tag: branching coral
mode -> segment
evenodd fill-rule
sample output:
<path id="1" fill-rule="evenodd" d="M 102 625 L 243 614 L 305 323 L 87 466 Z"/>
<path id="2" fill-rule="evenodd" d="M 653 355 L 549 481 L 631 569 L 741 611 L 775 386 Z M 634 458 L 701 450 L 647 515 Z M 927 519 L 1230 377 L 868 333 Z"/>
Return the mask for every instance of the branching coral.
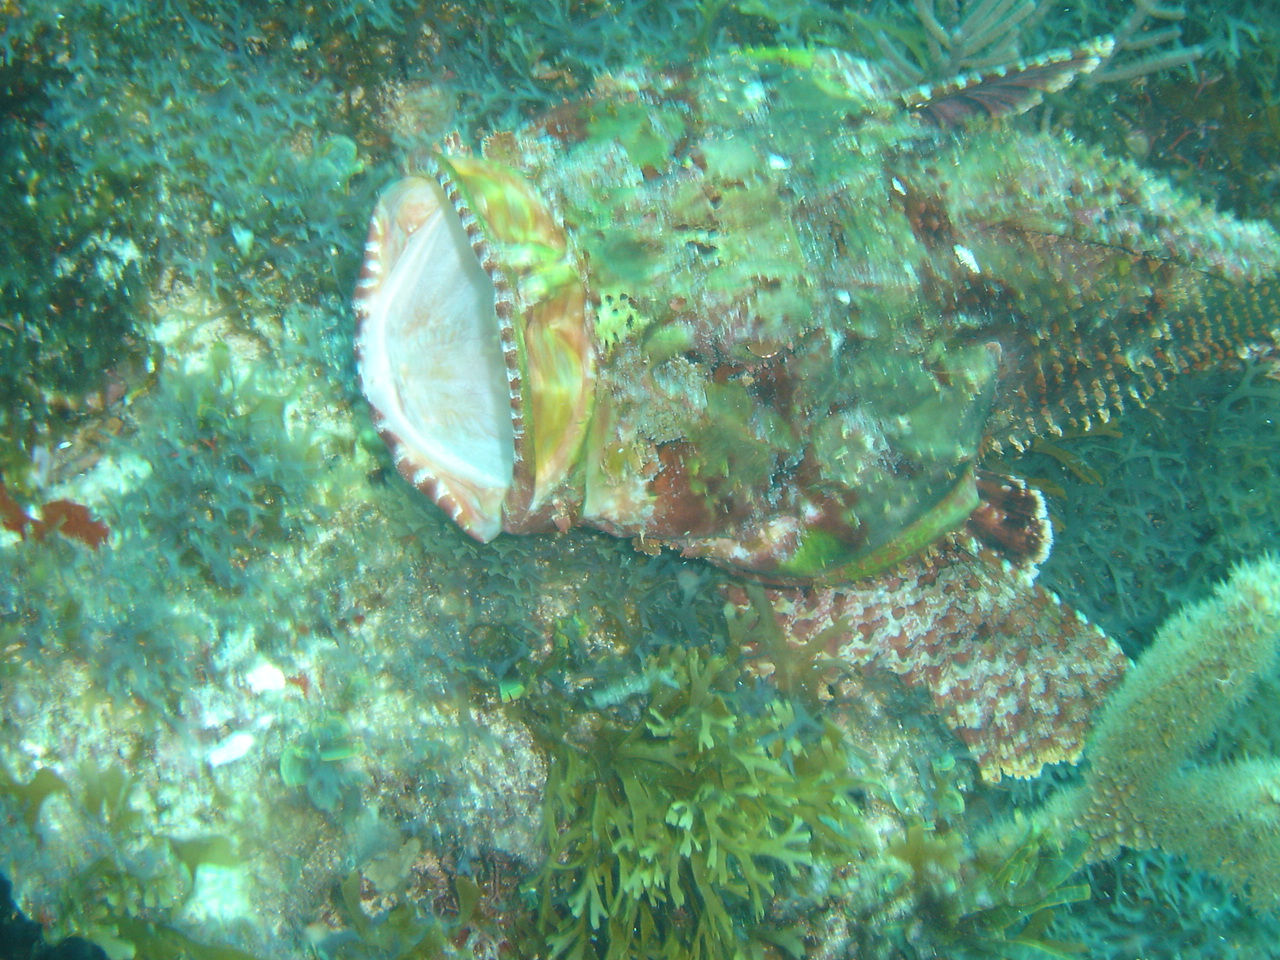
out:
<path id="1" fill-rule="evenodd" d="M 1197 762 L 1197 757 L 1229 715 L 1247 699 L 1262 673 L 1274 662 L 1280 640 L 1280 560 L 1270 557 L 1239 567 L 1212 597 L 1177 614 L 1160 629 L 1148 651 L 1105 706 L 1089 745 L 1090 766 L 1083 786 L 1059 796 L 1047 809 L 1046 817 L 1076 824 L 1093 836 L 1095 855 L 1106 855 L 1122 844 L 1139 849 L 1153 847 L 1185 854 L 1192 863 L 1223 876 L 1260 907 L 1280 907 L 1280 758 L 1258 758 L 1225 765 Z"/>

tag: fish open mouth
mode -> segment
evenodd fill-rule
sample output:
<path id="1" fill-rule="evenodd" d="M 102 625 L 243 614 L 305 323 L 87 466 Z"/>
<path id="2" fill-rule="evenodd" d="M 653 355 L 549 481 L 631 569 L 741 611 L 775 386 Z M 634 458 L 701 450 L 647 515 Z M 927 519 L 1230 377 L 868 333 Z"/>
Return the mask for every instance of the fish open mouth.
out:
<path id="1" fill-rule="evenodd" d="M 363 390 L 373 409 L 374 423 L 393 453 L 399 473 L 428 495 L 473 537 L 487 542 L 503 529 L 503 507 L 513 483 L 516 455 L 513 402 L 518 413 L 517 376 L 508 367 L 495 306 L 495 283 L 479 261 L 454 206 L 439 183 L 425 177 L 407 177 L 384 193 L 373 216 L 355 301 L 359 327 L 356 344 Z"/>

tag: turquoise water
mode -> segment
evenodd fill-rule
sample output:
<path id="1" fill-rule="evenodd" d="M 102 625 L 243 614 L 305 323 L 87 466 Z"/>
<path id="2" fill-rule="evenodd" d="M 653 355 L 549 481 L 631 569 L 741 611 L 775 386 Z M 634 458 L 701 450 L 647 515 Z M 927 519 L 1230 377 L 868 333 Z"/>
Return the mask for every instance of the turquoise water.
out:
<path id="1" fill-rule="evenodd" d="M 82 936 L 112 956 L 695 956 L 1034 956 L 1075 943 L 1092 957 L 1272 956 L 1275 929 L 1274 726 L 1270 607 L 1250 592 L 1251 622 L 1225 598 L 1209 619 L 1243 626 L 1221 661 L 1183 659 L 1221 674 L 1142 727 L 1133 711 L 1087 765 L 1056 764 L 1035 778 L 990 780 L 936 685 L 846 653 L 832 632 L 798 651 L 769 617 L 815 594 L 763 595 L 730 572 L 584 529 L 475 543 L 399 476 L 360 396 L 351 305 L 376 194 L 423 150 L 564 112 L 606 72 L 617 104 L 631 103 L 640 67 L 680 72 L 732 48 L 831 44 L 873 61 L 905 87 L 981 56 L 974 20 L 946 48 L 908 4 L 328 3 L 288 10 L 255 4 L 120 2 L 3 5 L 3 227 L 0 407 L 0 870 L 49 943 Z M 1044 493 L 1056 540 L 1038 580 L 1140 662 L 1167 664 L 1153 688 L 1197 690 L 1152 643 L 1161 625 L 1274 542 L 1277 386 L 1273 341 L 1209 333 L 1226 358 L 1176 378 L 1144 408 L 1018 449 L 986 450 L 984 468 L 1024 478 Z M 1262 8 L 1239 20 L 1191 10 L 1182 43 L 1205 45 L 1194 72 L 1173 55 L 1140 78 L 1067 90 L 1010 124 L 1094 143 L 1237 215 L 1275 223 L 1275 38 Z M 1107 747 L 1146 729 L 1165 747 L 1143 770 L 1155 819 L 1119 849 L 1079 798 L 1102 789 Z M 1117 28 L 1128 11 L 1081 7 L 993 32 L 1028 56 Z M 946 665 L 980 660 L 1019 629 L 980 614 Z M 999 607 L 1002 618 L 1033 617 L 1029 585 Z M 636 154 L 681 146 L 631 130 Z M 1264 325 L 1276 316 L 1266 280 L 1253 296 Z M 632 117 L 605 97 L 593 124 Z"/>

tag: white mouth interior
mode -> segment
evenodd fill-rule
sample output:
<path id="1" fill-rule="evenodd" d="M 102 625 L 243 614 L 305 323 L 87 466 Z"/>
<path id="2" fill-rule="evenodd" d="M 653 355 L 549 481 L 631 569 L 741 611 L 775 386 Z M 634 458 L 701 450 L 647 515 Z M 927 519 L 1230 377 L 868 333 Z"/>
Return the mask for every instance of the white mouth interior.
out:
<path id="1" fill-rule="evenodd" d="M 385 417 L 384 427 L 400 441 L 399 458 L 412 470 L 411 480 L 424 487 L 435 481 L 436 498 L 471 534 L 487 541 L 501 531 L 501 507 L 513 477 L 514 447 L 510 391 L 494 305 L 494 285 L 475 257 L 459 219 L 437 185 L 424 179 L 398 206 L 382 254 L 392 261 L 369 306 L 364 337 L 363 377 L 366 395 Z M 397 228 L 407 223 L 412 231 L 407 237 Z"/>

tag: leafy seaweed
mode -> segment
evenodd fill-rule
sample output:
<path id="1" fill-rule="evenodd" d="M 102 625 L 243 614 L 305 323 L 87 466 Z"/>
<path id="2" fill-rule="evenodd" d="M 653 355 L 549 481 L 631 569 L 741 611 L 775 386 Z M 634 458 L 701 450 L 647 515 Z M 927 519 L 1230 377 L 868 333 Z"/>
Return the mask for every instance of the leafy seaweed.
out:
<path id="1" fill-rule="evenodd" d="M 540 902 L 538 925 L 549 956 L 570 958 L 688 957 L 701 960 L 762 955 L 769 904 L 783 890 L 802 889 L 811 869 L 823 863 L 846 860 L 860 847 L 860 815 L 854 796 L 863 784 L 851 774 L 837 731 L 828 725 L 808 739 L 796 733 L 794 706 L 774 698 L 753 714 L 737 714 L 732 693 L 739 671 L 724 658 L 691 649 L 667 648 L 645 666 L 670 678 L 653 691 L 644 720 L 604 731 L 588 751 L 566 747 L 549 782 L 545 829 L 552 852 L 535 885 Z M 773 942 L 795 942 L 776 929 L 768 937 Z"/>

